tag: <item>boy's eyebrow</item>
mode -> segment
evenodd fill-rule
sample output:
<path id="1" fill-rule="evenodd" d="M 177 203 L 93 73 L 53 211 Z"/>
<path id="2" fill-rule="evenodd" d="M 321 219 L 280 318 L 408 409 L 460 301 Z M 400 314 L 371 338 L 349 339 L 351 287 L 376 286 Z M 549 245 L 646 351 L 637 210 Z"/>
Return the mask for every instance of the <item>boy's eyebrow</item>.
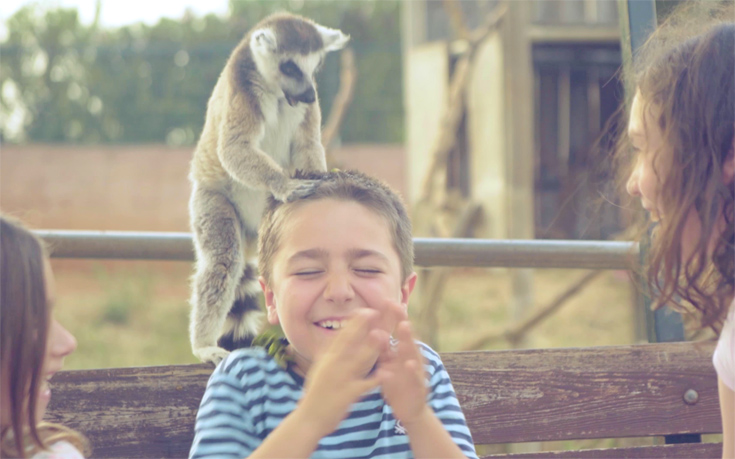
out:
<path id="1" fill-rule="evenodd" d="M 328 253 L 326 250 L 318 248 L 311 249 L 300 251 L 288 258 L 287 264 L 293 263 L 293 262 L 303 258 L 306 259 L 320 259 L 328 257 Z"/>
<path id="2" fill-rule="evenodd" d="M 286 263 L 290 264 L 300 259 L 307 259 L 311 260 L 328 258 L 328 251 L 320 248 L 311 249 L 300 251 L 296 253 L 287 259 Z M 380 258 L 386 261 L 389 260 L 387 256 L 379 251 L 368 249 L 352 249 L 347 252 L 348 259 L 358 259 L 373 256 Z"/>
<path id="3" fill-rule="evenodd" d="M 351 249 L 348 253 L 349 258 L 354 259 L 364 258 L 366 257 L 375 256 L 380 258 L 388 262 L 388 257 L 382 253 L 378 251 L 367 249 Z"/>

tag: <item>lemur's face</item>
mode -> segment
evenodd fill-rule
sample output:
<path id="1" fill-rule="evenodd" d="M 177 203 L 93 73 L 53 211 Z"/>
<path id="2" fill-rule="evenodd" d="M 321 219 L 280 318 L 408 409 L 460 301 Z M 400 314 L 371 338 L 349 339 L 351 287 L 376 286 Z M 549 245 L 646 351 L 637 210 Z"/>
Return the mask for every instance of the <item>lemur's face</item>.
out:
<path id="1" fill-rule="evenodd" d="M 301 102 L 309 104 L 316 102 L 315 76 L 322 66 L 327 53 L 344 47 L 350 38 L 338 30 L 328 28 L 292 17 L 276 21 L 272 26 L 254 30 L 249 44 L 258 70 L 269 85 L 272 91 L 279 93 L 292 107 Z"/>
<path id="2" fill-rule="evenodd" d="M 270 324 L 280 324 L 287 338 L 298 369 L 305 374 L 347 322 L 360 310 L 371 309 L 379 313 L 375 328 L 390 334 L 406 310 L 411 292 L 415 283 L 415 273 L 402 283 L 401 263 L 393 241 L 390 226 L 385 217 L 357 202 L 325 198 L 306 203 L 295 209 L 282 229 L 278 252 L 274 255 L 272 272 L 268 283 L 261 279 Z"/>
<path id="3" fill-rule="evenodd" d="M 284 56 L 278 63 L 277 80 L 282 91 L 289 105 L 294 106 L 300 102 L 310 104 L 316 101 L 315 78 L 323 63 L 325 53 L 320 52 L 303 55 Z"/>

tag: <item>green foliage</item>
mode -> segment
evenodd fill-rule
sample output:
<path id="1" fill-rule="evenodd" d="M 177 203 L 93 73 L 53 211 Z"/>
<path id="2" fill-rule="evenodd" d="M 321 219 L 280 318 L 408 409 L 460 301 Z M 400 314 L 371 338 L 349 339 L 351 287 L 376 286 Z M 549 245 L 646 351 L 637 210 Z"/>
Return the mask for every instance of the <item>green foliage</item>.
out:
<path id="1" fill-rule="evenodd" d="M 339 28 L 350 34 L 358 68 L 358 78 L 355 96 L 342 126 L 342 139 L 346 142 L 400 142 L 403 137 L 399 8 L 398 0 L 332 1 L 232 0 L 228 19 L 211 14 L 200 18 L 189 14 L 180 20 L 163 19 L 154 26 L 139 24 L 108 30 L 81 24 L 75 9 L 42 9 L 36 5 L 27 5 L 7 20 L 8 38 L 0 47 L 3 65 L 0 69 L 0 105 L 5 113 L 0 128 L 3 139 L 9 141 L 108 143 L 166 142 L 170 144 L 191 145 L 196 141 L 202 128 L 208 98 L 230 53 L 250 28 L 270 13 L 284 10 L 304 15 L 326 25 Z M 331 53 L 318 80 L 323 113 L 326 117 L 339 87 L 339 53 Z"/>
<path id="2" fill-rule="evenodd" d="M 292 359 L 290 355 L 287 352 L 288 343 L 281 328 L 277 326 L 272 326 L 260 333 L 253 341 L 253 347 L 261 347 L 265 349 L 268 355 L 274 358 L 278 364 L 285 368 Z"/>
<path id="3" fill-rule="evenodd" d="M 103 287 L 105 294 L 98 319 L 98 324 L 129 325 L 131 321 L 131 317 L 134 312 L 143 308 L 152 301 L 152 284 L 149 276 L 128 276 L 115 280 L 110 275 L 104 268 L 97 268 L 94 273 L 97 280 Z"/>

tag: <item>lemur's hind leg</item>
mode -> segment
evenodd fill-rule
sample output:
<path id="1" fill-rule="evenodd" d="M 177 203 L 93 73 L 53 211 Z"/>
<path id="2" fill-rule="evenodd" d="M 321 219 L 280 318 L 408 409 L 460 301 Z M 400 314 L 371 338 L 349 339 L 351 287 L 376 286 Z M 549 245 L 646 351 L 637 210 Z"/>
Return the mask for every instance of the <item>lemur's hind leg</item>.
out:
<path id="1" fill-rule="evenodd" d="M 237 287 L 245 265 L 243 250 L 242 226 L 238 214 L 229 200 L 217 192 L 198 189 L 193 193 L 190 206 L 197 259 L 191 299 L 192 311 L 190 326 L 190 337 L 194 355 L 202 361 L 216 364 L 228 355 L 228 351 L 217 346 L 217 341 L 223 330 L 227 314 L 234 302 Z"/>
<path id="2" fill-rule="evenodd" d="M 258 280 L 257 265 L 257 259 L 252 259 L 247 262 L 236 292 L 234 303 L 227 316 L 223 333 L 218 342 L 219 346 L 230 351 L 241 348 L 250 347 L 253 340 L 260 331 L 264 315 L 260 300 L 262 293 Z"/>

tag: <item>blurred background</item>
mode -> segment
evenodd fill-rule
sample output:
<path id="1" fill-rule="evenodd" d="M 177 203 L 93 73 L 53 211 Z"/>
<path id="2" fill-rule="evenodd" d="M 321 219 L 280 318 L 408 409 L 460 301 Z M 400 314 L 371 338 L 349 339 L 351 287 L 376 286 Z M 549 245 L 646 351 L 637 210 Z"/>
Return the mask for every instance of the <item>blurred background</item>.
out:
<path id="1" fill-rule="evenodd" d="M 188 232 L 188 164 L 203 124 L 207 100 L 230 53 L 253 25 L 274 11 L 291 11 L 352 35 L 348 50 L 330 54 L 317 81 L 330 167 L 355 168 L 380 177 L 401 193 L 412 213 L 416 236 L 509 239 L 629 240 L 626 230 L 639 208 L 620 197 L 610 163 L 610 138 L 603 127 L 619 122 L 615 112 L 625 103 L 617 0 L 444 0 L 328 0 L 42 1 L 6 0 L 1 4 L 0 53 L 0 209 L 39 229 L 161 231 Z M 459 268 L 419 270 L 419 285 L 409 308 L 422 338 L 440 351 L 616 345 L 647 341 L 637 293 L 627 271 L 541 270 Z M 190 262 L 53 259 L 58 291 L 55 315 L 77 336 L 80 345 L 66 363 L 69 369 L 194 363 L 188 339 Z M 659 20 L 679 2 L 657 2 Z M 535 316 L 540 320 L 522 331 L 517 327 Z M 608 442 L 635 444 L 635 438 Z M 577 441 L 571 448 L 594 447 Z"/>
<path id="2" fill-rule="evenodd" d="M 92 0 L 35 2 L 3 1 L 0 83 L 1 122 L 0 208 L 38 229 L 188 231 L 188 164 L 203 124 L 208 97 L 231 51 L 254 24 L 273 11 L 291 11 L 352 35 L 349 51 L 330 54 L 319 77 L 319 94 L 325 125 L 340 111 L 327 145 L 331 167 L 356 168 L 382 178 L 401 193 L 412 212 L 416 236 L 509 239 L 619 239 L 633 211 L 631 203 L 618 203 L 604 139 L 597 143 L 604 126 L 623 102 L 624 92 L 617 73 L 622 63 L 617 5 L 614 0 L 510 1 L 369 1 L 230 0 L 159 2 Z M 566 270 L 423 269 L 411 309 L 423 338 L 442 351 L 472 348 L 542 347 L 623 344 L 644 340 L 627 272 Z M 60 302 L 58 312 L 83 344 L 68 363 L 71 369 L 192 362 L 187 333 L 190 262 L 55 260 Z M 515 339 L 489 339 L 565 294 L 568 298 L 556 313 Z"/>

